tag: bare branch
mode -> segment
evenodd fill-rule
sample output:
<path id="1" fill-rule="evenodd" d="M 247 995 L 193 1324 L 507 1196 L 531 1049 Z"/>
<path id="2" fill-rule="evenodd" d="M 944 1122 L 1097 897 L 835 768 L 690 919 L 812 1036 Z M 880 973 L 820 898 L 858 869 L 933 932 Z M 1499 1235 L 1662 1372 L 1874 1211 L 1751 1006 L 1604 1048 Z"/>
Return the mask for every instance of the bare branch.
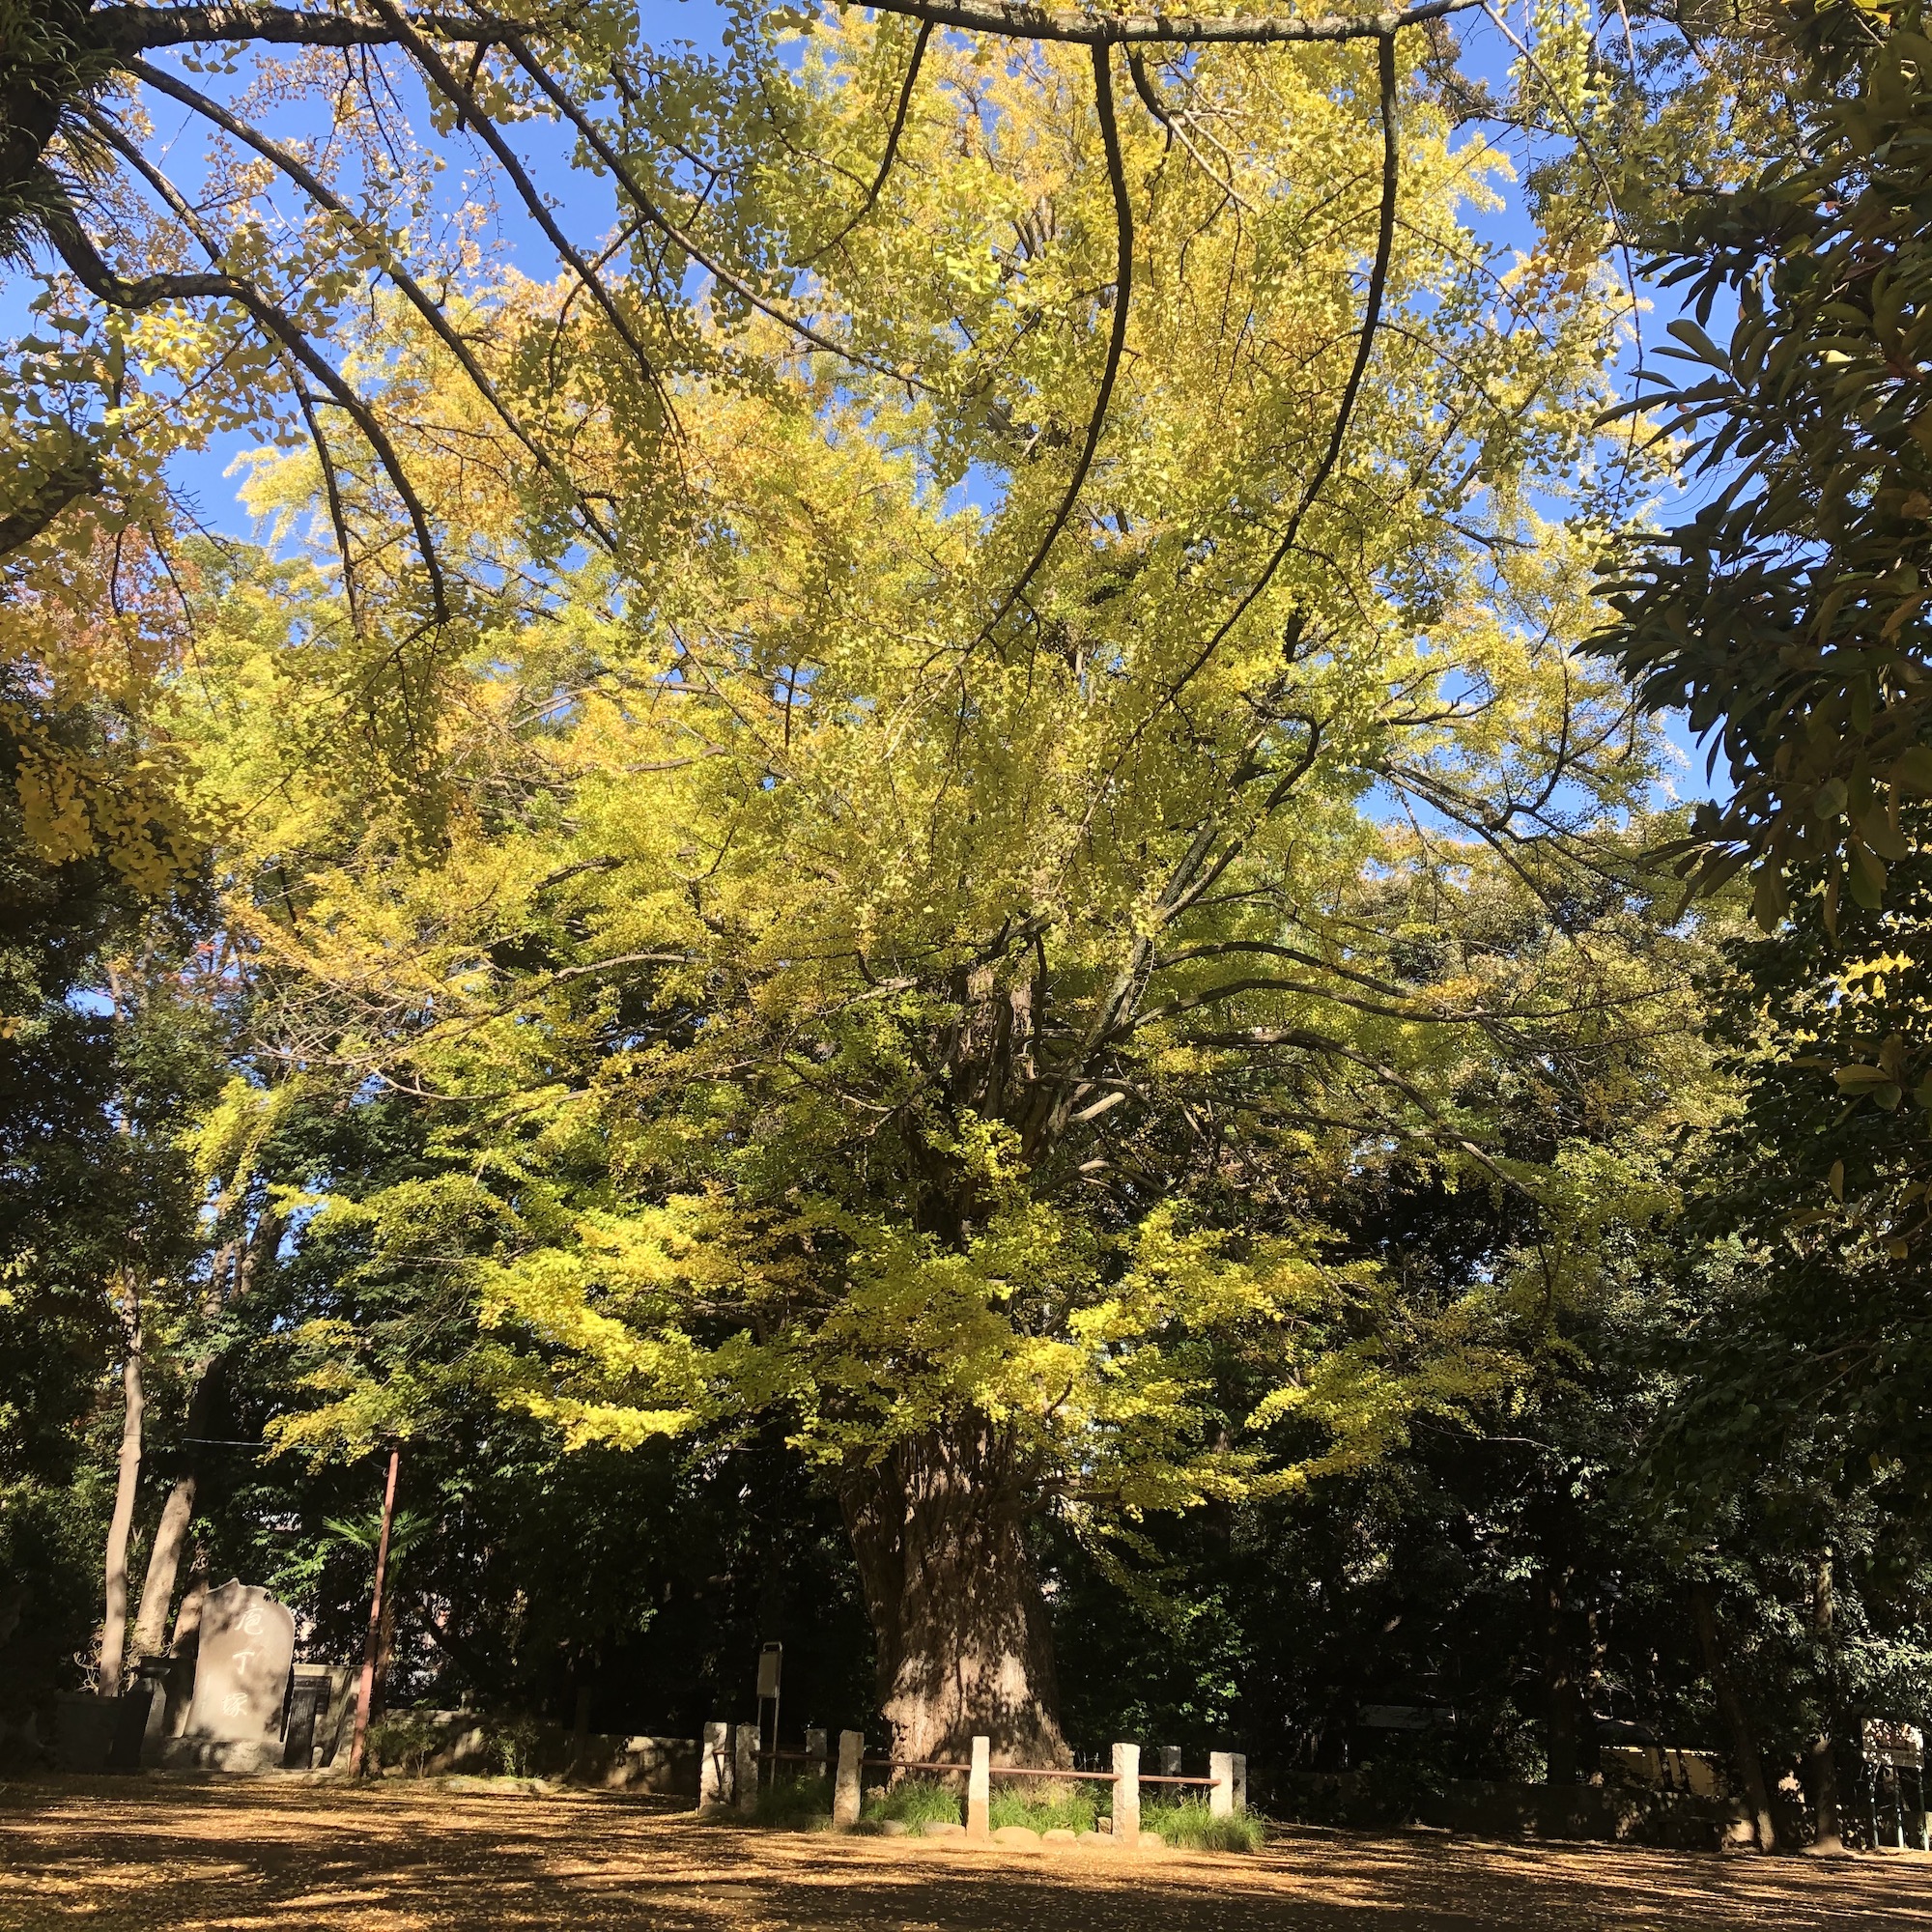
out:
<path id="1" fill-rule="evenodd" d="M 125 5 L 98 8 L 86 16 L 86 35 L 95 44 L 111 51 L 132 53 L 179 45 L 231 42 L 331 47 L 395 44 L 393 26 L 351 12 L 326 13 L 267 5 L 215 5 L 168 7 Z M 420 29 L 441 40 L 488 43 L 500 40 L 501 26 L 485 16 L 417 11 L 409 16 Z"/>

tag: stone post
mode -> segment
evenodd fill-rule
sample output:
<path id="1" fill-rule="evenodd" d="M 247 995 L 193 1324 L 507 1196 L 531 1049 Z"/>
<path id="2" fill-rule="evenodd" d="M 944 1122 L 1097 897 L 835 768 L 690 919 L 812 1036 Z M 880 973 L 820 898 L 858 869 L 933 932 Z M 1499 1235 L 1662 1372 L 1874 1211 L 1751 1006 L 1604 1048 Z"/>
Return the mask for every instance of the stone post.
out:
<path id="1" fill-rule="evenodd" d="M 736 1807 L 741 1813 L 755 1811 L 758 1793 L 758 1760 L 759 1725 L 742 1723 L 735 1727 L 734 1796 Z"/>
<path id="2" fill-rule="evenodd" d="M 862 1765 L 864 1742 L 863 1733 L 844 1729 L 839 1735 L 837 1775 L 834 1797 L 833 1821 L 836 1828 L 851 1828 L 859 1822 L 862 1800 Z"/>
<path id="3" fill-rule="evenodd" d="M 966 1836 L 971 1841 L 985 1842 L 990 1839 L 990 1745 L 988 1737 L 977 1736 L 972 1739 L 967 1801 Z"/>
<path id="4" fill-rule="evenodd" d="M 1233 1753 L 1232 1759 L 1233 1809 L 1236 1815 L 1244 1815 L 1247 1807 L 1247 1776 L 1245 1755 L 1241 1753 Z"/>
<path id="5" fill-rule="evenodd" d="M 1116 1845 L 1131 1847 L 1138 1843 L 1140 1831 L 1140 1789 L 1139 1785 L 1140 1748 L 1138 1745 L 1116 1743 L 1112 1750 L 1112 1766 L 1115 1777 L 1113 1804 L 1113 1838 Z"/>
<path id="6" fill-rule="evenodd" d="M 728 1726 L 722 1722 L 708 1722 L 703 1726 L 699 1764 L 699 1810 L 709 1812 L 724 1808 L 729 1802 L 730 1780 L 730 1750 Z"/>
<path id="7" fill-rule="evenodd" d="M 1209 1811 L 1213 1817 L 1232 1816 L 1235 1811 L 1235 1754 L 1228 1752 L 1211 1752 L 1209 1758 L 1209 1774 L 1212 1780 L 1209 1793 Z"/>
<path id="8" fill-rule="evenodd" d="M 1182 1754 L 1180 1747 L 1163 1746 L 1155 1748 L 1154 1754 L 1159 1775 L 1167 1776 L 1179 1776 L 1182 1771 Z"/>
<path id="9" fill-rule="evenodd" d="M 809 1776 L 821 1780 L 828 1775 L 828 1734 L 824 1729 L 809 1728 L 805 1731 L 807 1767 Z"/>

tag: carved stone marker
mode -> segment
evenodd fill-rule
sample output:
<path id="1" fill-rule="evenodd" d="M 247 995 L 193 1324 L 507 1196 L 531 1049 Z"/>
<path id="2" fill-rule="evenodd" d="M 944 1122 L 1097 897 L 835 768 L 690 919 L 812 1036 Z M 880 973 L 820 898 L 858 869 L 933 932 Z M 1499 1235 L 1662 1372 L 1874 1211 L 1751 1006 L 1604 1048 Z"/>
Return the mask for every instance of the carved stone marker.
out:
<path id="1" fill-rule="evenodd" d="M 279 1739 L 283 1705 L 290 1679 L 295 1644 L 295 1620 L 289 1608 L 273 1601 L 265 1590 L 233 1579 L 205 1596 L 193 1695 L 185 1736 L 201 1744 L 262 1746 Z"/>

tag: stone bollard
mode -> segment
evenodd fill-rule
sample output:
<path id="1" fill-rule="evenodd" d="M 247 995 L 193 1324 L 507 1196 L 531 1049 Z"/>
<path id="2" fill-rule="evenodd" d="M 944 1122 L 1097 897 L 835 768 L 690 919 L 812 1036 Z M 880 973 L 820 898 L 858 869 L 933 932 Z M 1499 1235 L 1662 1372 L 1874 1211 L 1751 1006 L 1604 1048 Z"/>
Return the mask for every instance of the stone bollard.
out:
<path id="1" fill-rule="evenodd" d="M 1182 1754 L 1180 1747 L 1166 1746 L 1155 1747 L 1154 1753 L 1159 1775 L 1166 1776 L 1180 1776 L 1182 1770 Z"/>
<path id="2" fill-rule="evenodd" d="M 977 1736 L 972 1739 L 966 1814 L 966 1835 L 969 1840 L 982 1843 L 990 1840 L 990 1743 L 988 1737 Z"/>
<path id="3" fill-rule="evenodd" d="M 1113 1804 L 1113 1841 L 1118 1846 L 1135 1846 L 1139 1840 L 1141 1807 L 1139 1783 L 1140 1747 L 1117 1742 L 1112 1748 L 1112 1766 L 1115 1777 Z"/>
<path id="4" fill-rule="evenodd" d="M 1209 1792 L 1209 1812 L 1214 1817 L 1232 1816 L 1239 1809 L 1245 1809 L 1245 1759 L 1229 1752 L 1212 1752 L 1209 1757 L 1209 1774 L 1212 1780 Z M 1241 1804 L 1236 1802 L 1236 1766 L 1238 1761 L 1241 1767 Z"/>
<path id="5" fill-rule="evenodd" d="M 809 1728 L 805 1732 L 807 1768 L 809 1776 L 822 1780 L 828 1774 L 828 1734 L 824 1729 Z"/>
<path id="6" fill-rule="evenodd" d="M 862 1764 L 864 1744 L 863 1733 L 845 1730 L 840 1732 L 833 1809 L 833 1821 L 836 1828 L 851 1828 L 859 1822 L 862 1800 Z"/>
<path id="7" fill-rule="evenodd" d="M 1241 1753 L 1232 1753 L 1232 1807 L 1235 1815 L 1244 1815 L 1247 1807 L 1247 1776 L 1245 1755 Z"/>
<path id="8" fill-rule="evenodd" d="M 736 1808 L 743 1813 L 754 1812 L 757 1804 L 759 1725 L 753 1724 L 738 1724 L 735 1733 L 734 1772 L 734 1794 Z"/>
<path id="9" fill-rule="evenodd" d="M 699 1808 L 702 1813 L 724 1809 L 729 1803 L 731 1771 L 729 1726 L 722 1722 L 708 1722 L 703 1725 L 699 1765 Z"/>

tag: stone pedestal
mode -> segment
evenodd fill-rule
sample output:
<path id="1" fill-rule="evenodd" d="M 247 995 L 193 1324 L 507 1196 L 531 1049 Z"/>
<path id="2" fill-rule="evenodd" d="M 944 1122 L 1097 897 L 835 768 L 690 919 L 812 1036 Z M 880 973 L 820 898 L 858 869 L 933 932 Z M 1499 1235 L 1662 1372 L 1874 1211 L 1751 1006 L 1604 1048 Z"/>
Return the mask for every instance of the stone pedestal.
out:
<path id="1" fill-rule="evenodd" d="M 258 1774 L 281 1769 L 284 1748 L 281 1739 L 249 1742 L 206 1740 L 185 1736 L 164 1742 L 159 1762 L 164 1769 L 186 1770 L 209 1770 L 242 1774 Z"/>

